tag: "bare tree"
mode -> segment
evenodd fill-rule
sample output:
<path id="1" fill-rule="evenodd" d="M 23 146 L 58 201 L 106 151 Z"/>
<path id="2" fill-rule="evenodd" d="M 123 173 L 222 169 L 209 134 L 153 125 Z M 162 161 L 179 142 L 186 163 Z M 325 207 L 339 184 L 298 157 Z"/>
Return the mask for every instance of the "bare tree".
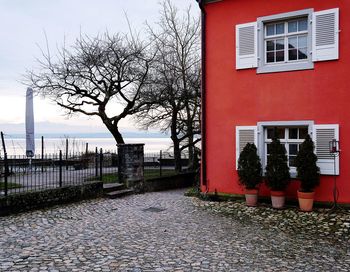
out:
<path id="1" fill-rule="evenodd" d="M 170 0 L 166 0 L 161 3 L 160 21 L 157 24 L 157 28 L 148 27 L 150 35 L 153 41 L 152 47 L 155 51 L 156 56 L 154 64 L 151 69 L 152 79 L 152 83 L 147 90 L 140 98 L 144 101 L 152 101 L 152 103 L 146 103 L 136 115 L 139 123 L 145 128 L 154 127 L 159 128 L 164 131 L 170 131 L 171 137 L 173 144 L 176 170 L 181 172 L 181 151 L 188 148 L 191 163 L 193 162 L 194 146 L 199 140 L 198 136 L 200 132 L 200 62 L 199 49 L 200 43 L 199 26 L 199 22 L 198 18 L 192 18 L 189 7 L 183 16 L 179 15 L 177 8 L 173 6 Z"/>
<path id="2" fill-rule="evenodd" d="M 38 59 L 39 69 L 32 71 L 28 71 L 26 77 L 36 93 L 49 98 L 65 109 L 67 115 L 79 113 L 89 116 L 95 116 L 99 117 L 118 143 L 125 143 L 118 127 L 119 121 L 124 118 L 137 112 L 142 105 L 140 98 L 141 93 L 148 83 L 148 76 L 152 59 L 148 54 L 148 47 L 137 38 L 119 34 L 111 35 L 107 32 L 102 35 L 93 38 L 80 36 L 75 42 L 74 46 L 68 48 L 64 46 L 58 50 L 58 54 L 54 58 L 50 53 L 49 49 L 42 51 L 42 58 Z M 116 107 L 116 103 L 123 107 L 117 114 L 110 114 L 109 108 Z"/>
<path id="3" fill-rule="evenodd" d="M 194 71 L 193 71 L 186 76 L 187 84 L 186 92 L 184 94 L 184 108 L 181 112 L 177 122 L 181 132 L 181 150 L 188 149 L 189 161 L 189 168 L 191 169 L 195 168 L 194 166 L 197 154 L 196 150 L 196 144 L 201 140 L 200 136 L 201 130 L 201 91 L 200 80 L 201 76 L 199 64 L 198 62 L 198 67 L 193 67 Z"/>

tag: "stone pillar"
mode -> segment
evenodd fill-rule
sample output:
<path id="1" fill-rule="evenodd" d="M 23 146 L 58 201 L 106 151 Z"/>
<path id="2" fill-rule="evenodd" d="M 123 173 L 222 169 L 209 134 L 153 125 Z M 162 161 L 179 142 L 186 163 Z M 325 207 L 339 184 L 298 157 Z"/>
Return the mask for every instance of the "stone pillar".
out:
<path id="1" fill-rule="evenodd" d="M 136 192 L 140 192 L 143 190 L 144 172 L 144 144 L 118 144 L 118 174 L 119 182 L 125 184 L 129 188 L 133 188 Z"/>

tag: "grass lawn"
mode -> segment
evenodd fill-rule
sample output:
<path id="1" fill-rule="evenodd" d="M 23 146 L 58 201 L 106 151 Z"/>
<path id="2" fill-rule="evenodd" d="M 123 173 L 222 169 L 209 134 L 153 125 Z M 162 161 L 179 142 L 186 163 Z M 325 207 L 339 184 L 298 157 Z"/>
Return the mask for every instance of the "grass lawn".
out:
<path id="1" fill-rule="evenodd" d="M 10 189 L 21 188 L 22 186 L 20 184 L 8 182 L 8 189 Z M 5 186 L 5 183 L 4 182 L 0 182 L 0 190 L 4 190 Z"/>
<path id="2" fill-rule="evenodd" d="M 156 178 L 160 177 L 160 173 L 159 169 L 145 169 L 144 174 L 144 176 L 146 180 L 149 179 Z M 102 181 L 105 183 L 111 183 L 118 182 L 118 175 L 117 173 L 113 173 L 111 174 L 106 174 L 102 176 Z M 162 170 L 162 177 L 167 176 L 173 175 L 175 174 L 175 170 L 166 169 Z"/>

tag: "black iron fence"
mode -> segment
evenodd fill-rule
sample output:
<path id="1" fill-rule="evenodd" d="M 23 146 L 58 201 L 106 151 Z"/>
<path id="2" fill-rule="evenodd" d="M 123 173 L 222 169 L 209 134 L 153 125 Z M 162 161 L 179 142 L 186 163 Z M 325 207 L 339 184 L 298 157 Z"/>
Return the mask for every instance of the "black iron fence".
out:
<path id="1" fill-rule="evenodd" d="M 175 162 L 173 154 L 169 152 L 165 152 L 161 151 L 157 153 L 146 153 L 144 157 L 144 174 L 146 179 L 155 177 L 154 178 L 158 177 L 171 175 L 175 173 Z M 182 166 L 183 170 L 186 170 L 189 164 L 188 158 L 184 156 L 181 161 Z"/>
<path id="2" fill-rule="evenodd" d="M 107 183 L 112 182 L 118 182 L 118 153 L 111 151 L 105 152 L 96 148 L 96 152 L 80 153 L 64 153 L 40 155 L 33 157 L 31 160 L 24 156 L 6 156 L 0 157 L 0 197 L 12 194 L 34 191 L 39 191 L 47 189 L 76 185 L 80 185 L 95 180 L 101 180 Z M 171 153 L 161 151 L 156 153 L 145 153 L 144 158 L 144 175 L 146 179 L 175 174 L 175 164 L 173 156 Z M 186 169 L 189 160 L 185 157 L 182 161 L 183 168 Z"/>
<path id="3" fill-rule="evenodd" d="M 20 193 L 28 191 L 38 191 L 46 189 L 82 184 L 93 179 L 101 179 L 103 172 L 103 156 L 102 152 L 73 154 L 64 154 L 60 152 L 57 154 L 46 154 L 45 156 L 35 157 L 29 159 L 24 156 L 14 156 L 4 157 L 0 162 L 0 195 L 5 196 L 9 194 Z"/>

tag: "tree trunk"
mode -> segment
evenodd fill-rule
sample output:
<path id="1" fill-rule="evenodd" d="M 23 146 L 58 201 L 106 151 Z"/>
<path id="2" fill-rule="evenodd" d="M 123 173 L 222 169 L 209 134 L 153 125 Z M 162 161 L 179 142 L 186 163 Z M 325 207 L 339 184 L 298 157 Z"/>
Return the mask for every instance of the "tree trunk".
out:
<path id="1" fill-rule="evenodd" d="M 188 164 L 189 170 L 194 170 L 194 153 L 193 134 L 190 134 L 188 138 L 188 142 L 189 146 L 188 149 L 189 155 L 189 159 Z"/>
<path id="2" fill-rule="evenodd" d="M 175 140 L 174 142 L 173 140 L 174 148 L 174 154 L 175 166 L 175 170 L 177 173 L 181 172 L 182 168 L 181 159 L 181 153 L 179 141 Z"/>
<path id="3" fill-rule="evenodd" d="M 186 120 L 188 139 L 188 153 L 189 151 L 188 158 L 188 168 L 189 170 L 193 170 L 194 166 L 194 146 L 193 141 L 194 143 L 193 126 L 193 117 L 195 117 L 191 115 L 195 113 L 193 111 L 192 113 L 187 100 L 186 104 L 186 108 L 187 120 Z"/>
<path id="4" fill-rule="evenodd" d="M 112 133 L 112 134 L 118 145 L 119 144 L 123 144 L 125 143 L 123 137 L 119 131 L 118 127 L 115 128 L 109 131 Z"/>
<path id="5" fill-rule="evenodd" d="M 117 143 L 118 144 L 123 144 L 125 143 L 122 135 L 119 131 L 119 130 L 118 126 L 117 126 L 104 122 L 108 130 L 110 131 Z"/>
<path id="6" fill-rule="evenodd" d="M 172 114 L 171 127 L 171 138 L 173 142 L 174 150 L 175 172 L 181 172 L 182 168 L 181 161 L 181 157 L 180 142 L 178 138 L 177 131 L 177 110 L 173 110 Z"/>

